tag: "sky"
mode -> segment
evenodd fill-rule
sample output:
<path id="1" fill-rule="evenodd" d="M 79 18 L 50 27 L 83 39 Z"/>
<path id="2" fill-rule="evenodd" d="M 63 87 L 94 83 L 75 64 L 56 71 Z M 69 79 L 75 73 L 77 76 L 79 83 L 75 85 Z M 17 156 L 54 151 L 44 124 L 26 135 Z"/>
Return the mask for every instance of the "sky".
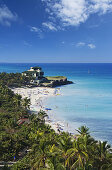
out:
<path id="1" fill-rule="evenodd" d="M 21 63 L 73 63 L 107 63 L 112 62 L 112 0 L 0 0 L 0 62 Z"/>

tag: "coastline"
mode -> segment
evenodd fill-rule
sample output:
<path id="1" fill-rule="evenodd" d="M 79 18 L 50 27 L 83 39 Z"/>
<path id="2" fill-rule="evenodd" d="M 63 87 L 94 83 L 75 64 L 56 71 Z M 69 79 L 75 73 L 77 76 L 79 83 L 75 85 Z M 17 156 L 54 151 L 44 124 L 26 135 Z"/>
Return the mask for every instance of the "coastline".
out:
<path id="1" fill-rule="evenodd" d="M 30 107 L 30 111 L 36 113 L 34 114 L 38 114 L 39 111 L 42 110 L 46 112 L 48 116 L 49 117 L 45 118 L 45 123 L 50 126 L 51 126 L 51 128 L 55 130 L 56 133 L 59 133 L 61 131 L 65 131 L 64 127 L 66 126 L 60 121 L 57 121 L 53 119 L 53 112 L 52 108 L 49 108 L 45 106 L 46 100 L 48 100 L 49 97 L 57 96 L 60 95 L 60 88 L 41 87 L 34 87 L 30 88 L 26 87 L 21 87 L 23 88 L 16 88 L 10 89 L 16 94 L 18 94 L 22 96 L 22 98 L 26 98 L 25 97 L 29 98 L 31 103 Z M 50 115 L 52 114 L 52 116 Z M 52 113 L 51 112 L 52 110 Z"/>

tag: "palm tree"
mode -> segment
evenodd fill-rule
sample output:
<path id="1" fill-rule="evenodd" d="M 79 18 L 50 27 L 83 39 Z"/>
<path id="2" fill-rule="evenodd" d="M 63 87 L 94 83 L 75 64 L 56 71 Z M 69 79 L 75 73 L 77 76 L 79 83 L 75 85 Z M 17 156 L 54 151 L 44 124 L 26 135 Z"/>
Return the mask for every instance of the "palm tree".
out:
<path id="1" fill-rule="evenodd" d="M 58 137 L 58 135 L 53 132 L 55 131 L 49 131 L 47 134 L 46 131 L 47 129 L 45 125 L 45 130 L 43 127 L 42 129 L 43 125 L 40 130 L 40 132 L 38 128 L 38 134 L 36 130 L 36 132 L 34 138 L 37 136 L 38 136 L 38 140 L 37 138 L 36 140 L 38 144 L 34 144 L 32 148 L 32 152 L 34 156 L 30 159 L 32 159 L 32 169 L 39 169 L 44 168 L 52 170 L 52 169 L 59 170 L 63 170 L 64 164 L 64 160 L 62 156 L 63 155 L 63 151 L 59 146 L 58 148 L 59 144 L 57 139 Z"/>
<path id="2" fill-rule="evenodd" d="M 47 117 L 48 116 L 46 112 L 41 110 L 40 111 L 38 114 L 38 118 L 41 122 L 45 122 L 45 117 Z"/>
<path id="3" fill-rule="evenodd" d="M 77 129 L 79 130 L 75 130 L 82 136 L 91 134 L 90 133 L 89 130 L 90 129 L 85 126 L 82 126 Z"/>
<path id="4" fill-rule="evenodd" d="M 88 156 L 87 151 L 83 143 L 82 142 L 81 138 L 78 138 L 76 142 L 76 140 L 74 140 L 72 148 L 67 150 L 66 154 L 67 158 L 65 164 L 65 166 L 71 169 L 75 169 L 77 167 L 85 169 L 85 166 L 88 161 Z"/>
<path id="5" fill-rule="evenodd" d="M 107 169 L 111 166 L 112 168 L 112 151 L 111 146 L 107 144 L 107 141 L 101 142 L 100 140 L 97 146 L 97 153 L 95 159 L 95 161 L 96 165 L 94 166 L 97 166 L 99 170 L 106 169 Z"/>
<path id="6" fill-rule="evenodd" d="M 65 165 L 66 155 L 67 149 L 68 151 L 71 147 L 72 149 L 72 144 L 73 144 L 71 136 L 70 137 L 69 133 L 63 132 L 61 134 L 57 136 L 57 139 L 56 139 L 59 145 L 59 148 L 63 151 L 62 156 L 62 160 L 64 161 L 64 165 Z"/>
<path id="7" fill-rule="evenodd" d="M 37 156 L 32 159 L 33 160 L 32 163 L 32 168 L 33 170 L 37 169 L 46 168 L 53 170 L 52 169 L 54 170 L 54 166 L 50 158 L 51 158 L 52 148 L 53 147 L 55 146 L 50 147 L 52 146 L 50 146 L 50 141 L 49 141 L 45 139 L 41 139 L 39 145 L 37 145 L 32 149 L 33 155 L 35 152 L 35 156 Z"/>
<path id="8" fill-rule="evenodd" d="M 21 95 L 17 94 L 16 95 L 15 94 L 13 98 L 14 104 L 16 107 L 22 106 L 21 105 L 21 97 L 22 99 Z"/>
<path id="9" fill-rule="evenodd" d="M 31 105 L 30 100 L 31 99 L 29 99 L 26 97 L 25 97 L 22 102 L 23 107 L 27 110 L 28 109 L 30 109 L 30 103 Z"/>

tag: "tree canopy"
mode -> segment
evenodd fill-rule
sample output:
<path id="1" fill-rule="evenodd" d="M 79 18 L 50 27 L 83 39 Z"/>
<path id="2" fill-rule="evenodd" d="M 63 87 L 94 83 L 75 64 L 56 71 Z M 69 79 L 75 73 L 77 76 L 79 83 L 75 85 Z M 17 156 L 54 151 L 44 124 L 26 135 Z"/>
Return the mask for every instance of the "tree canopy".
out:
<path id="1" fill-rule="evenodd" d="M 32 76 L 28 76 L 28 77 L 25 76 L 20 73 L 8 73 L 2 72 L 4 73 L 0 73 L 0 84 L 1 82 L 4 86 L 7 85 L 9 87 L 19 87 L 27 85 L 31 84 L 30 83 L 30 81 L 34 78 Z"/>
<path id="2" fill-rule="evenodd" d="M 50 170 L 108 170 L 112 170 L 112 152 L 111 147 L 106 141 L 102 142 L 101 141 L 97 141 L 91 136 L 88 128 L 84 126 L 80 127 L 77 131 L 79 135 L 71 135 L 65 132 L 61 132 L 58 134 L 48 125 L 45 124 L 45 117 L 48 115 L 42 110 L 37 114 L 31 114 L 29 111 L 30 102 L 28 98 L 23 99 L 20 95 L 13 93 L 8 87 L 3 84 L 0 84 L 0 144 L 0 161 L 5 165 L 2 169 L 23 170 L 45 170 L 43 169 Z M 16 162 L 9 167 L 9 161 Z M 26 118 L 29 121 L 25 122 Z M 20 125 L 20 119 L 22 122 Z"/>

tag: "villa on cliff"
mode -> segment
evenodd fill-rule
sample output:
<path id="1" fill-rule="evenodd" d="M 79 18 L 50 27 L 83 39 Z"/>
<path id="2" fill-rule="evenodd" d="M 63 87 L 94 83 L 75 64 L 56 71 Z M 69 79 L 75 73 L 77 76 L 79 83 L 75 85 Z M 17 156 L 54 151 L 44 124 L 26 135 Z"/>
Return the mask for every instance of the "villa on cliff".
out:
<path id="1" fill-rule="evenodd" d="M 41 67 L 37 67 L 37 66 L 35 67 L 31 67 L 30 70 L 29 70 L 22 72 L 22 76 L 23 75 L 27 77 L 30 77 L 30 81 L 31 80 L 29 84 L 27 85 L 31 87 L 32 86 L 47 87 L 55 87 L 68 84 L 72 84 L 73 83 L 72 81 L 68 81 L 66 77 L 64 76 L 58 76 L 48 77 L 50 76 L 44 77 L 44 73 Z"/>
<path id="2" fill-rule="evenodd" d="M 36 67 L 38 66 L 34 67 L 31 67 L 30 70 L 29 70 L 22 72 L 22 76 L 23 75 L 27 77 L 31 76 L 33 79 L 31 82 L 32 83 L 37 83 L 37 84 L 41 82 L 42 79 L 43 81 L 44 76 L 44 72 L 43 72 L 41 67 Z"/>

